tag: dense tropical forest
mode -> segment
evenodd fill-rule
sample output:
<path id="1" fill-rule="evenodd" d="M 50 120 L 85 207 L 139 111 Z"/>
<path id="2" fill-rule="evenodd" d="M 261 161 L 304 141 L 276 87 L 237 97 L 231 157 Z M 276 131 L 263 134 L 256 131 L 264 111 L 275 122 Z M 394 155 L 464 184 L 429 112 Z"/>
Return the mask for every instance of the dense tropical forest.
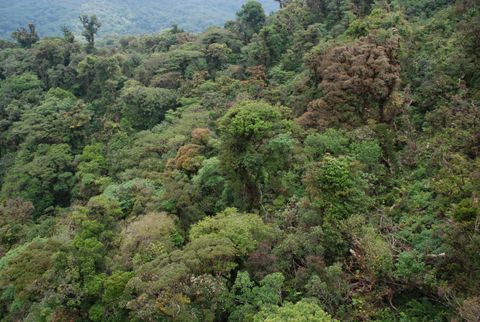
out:
<path id="1" fill-rule="evenodd" d="M 106 24 L 99 16 L 80 16 L 81 36 L 65 27 L 61 36 L 39 38 L 36 25 L 10 26 L 14 41 L 0 40 L 0 321 L 256 321 L 280 322 L 375 321 L 379 322 L 480 321 L 480 4 L 474 0 L 281 0 L 281 10 L 267 15 L 259 2 L 251 0 L 243 5 L 234 20 L 194 35 L 175 26 L 159 34 L 119 37 L 102 44 L 95 39 Z"/>
<path id="2" fill-rule="evenodd" d="M 65 25 L 79 35 L 82 29 L 78 24 L 78 16 L 84 14 L 96 14 L 104 25 L 98 34 L 102 37 L 107 37 L 113 35 L 153 33 L 159 32 L 176 24 L 188 31 L 200 32 L 209 27 L 221 25 L 226 21 L 235 17 L 235 12 L 241 7 L 245 0 L 110 0 L 0 0 L 0 38 L 9 38 L 13 29 L 31 22 L 36 25 L 40 36 L 61 36 L 61 28 Z M 267 14 L 278 8 L 278 4 L 273 0 L 259 0 Z"/>

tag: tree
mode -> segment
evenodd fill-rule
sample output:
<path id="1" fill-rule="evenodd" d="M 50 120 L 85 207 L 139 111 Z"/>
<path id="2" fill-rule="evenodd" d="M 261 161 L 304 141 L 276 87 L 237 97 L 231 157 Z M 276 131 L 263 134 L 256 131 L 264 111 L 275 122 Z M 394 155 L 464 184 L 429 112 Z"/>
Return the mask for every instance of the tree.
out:
<path id="1" fill-rule="evenodd" d="M 215 77 L 216 72 L 224 68 L 232 51 L 228 48 L 226 44 L 213 43 L 208 46 L 206 50 L 206 58 L 208 66 L 209 71 L 212 76 Z"/>
<path id="2" fill-rule="evenodd" d="M 216 157 L 207 159 L 202 162 L 202 166 L 197 173 L 192 179 L 193 183 L 199 191 L 199 194 L 207 214 L 219 212 L 225 208 L 225 200 L 222 198 L 218 198 L 224 193 L 225 187 L 225 179 L 220 167 L 221 161 Z"/>
<path id="3" fill-rule="evenodd" d="M 226 308 L 229 296 L 225 286 L 226 278 L 230 278 L 233 271 L 257 246 L 271 231 L 258 215 L 252 214 L 239 213 L 236 209 L 226 209 L 225 211 L 209 218 L 204 219 L 191 227 L 189 235 L 190 241 L 180 250 L 169 251 L 168 247 L 165 248 L 135 270 L 136 277 L 131 279 L 128 286 L 135 298 L 127 304 L 136 316 L 141 316 L 145 320 L 157 320 L 161 317 L 167 316 L 174 319 L 183 320 L 205 320 L 204 314 L 211 317 L 207 320 L 214 320 L 211 316 Z M 166 240 L 169 228 L 167 217 L 163 217 L 166 221 L 162 220 L 154 225 L 153 234 L 147 233 L 150 237 L 159 236 L 161 240 Z M 149 227 L 144 226 L 147 220 L 141 220 L 134 226 L 148 231 Z M 200 312 L 193 309 L 197 307 L 204 307 Z M 135 240 L 142 242 L 141 236 L 137 236 Z M 205 294 L 210 294 L 210 298 L 201 298 Z"/>
<path id="4" fill-rule="evenodd" d="M 400 68 L 397 56 L 398 50 L 398 43 L 393 39 L 388 39 L 384 41 L 379 41 L 372 37 L 366 37 L 354 44 L 330 48 L 324 53 L 319 55 L 316 60 L 311 60 L 310 67 L 313 72 L 320 81 L 319 88 L 324 92 L 324 96 L 310 104 L 310 110 L 300 120 L 309 125 L 309 118 L 320 127 L 324 127 L 338 123 L 348 126 L 356 126 L 366 123 L 369 118 L 381 123 L 390 123 L 399 112 L 401 102 L 398 96 L 398 88 L 400 80 Z"/>
<path id="5" fill-rule="evenodd" d="M 259 216 L 252 214 L 239 213 L 235 208 L 227 208 L 222 212 L 213 217 L 207 217 L 200 222 L 192 226 L 190 230 L 190 238 L 193 242 L 202 238 L 225 238 L 231 241 L 238 252 L 238 256 L 246 256 L 257 247 L 259 241 L 268 236 L 269 228 L 264 224 Z"/>
<path id="6" fill-rule="evenodd" d="M 29 201 L 25 201 L 20 198 L 16 198 L 14 199 L 8 199 L 0 205 L 0 255 L 4 256 L 5 253 L 17 244 L 24 241 L 29 231 L 28 227 L 32 222 L 32 215 L 34 212 L 34 205 Z"/>
<path id="7" fill-rule="evenodd" d="M 122 76 L 118 59 L 114 56 L 107 57 L 88 55 L 79 63 L 77 69 L 77 82 L 74 88 L 77 89 L 78 94 L 90 98 L 97 98 L 101 97 L 106 99 L 111 100 L 116 98 L 125 80 Z M 97 112 L 105 111 L 103 110 Z"/>
<path id="8" fill-rule="evenodd" d="M 157 209 L 160 192 L 158 187 L 150 180 L 137 178 L 117 184 L 110 184 L 104 191 L 103 195 L 107 196 L 120 202 L 123 216 L 128 217 L 128 216 L 144 214 Z"/>
<path id="9" fill-rule="evenodd" d="M 21 120 L 24 114 L 30 110 L 40 102 L 43 96 L 42 91 L 42 82 L 34 74 L 28 73 L 22 73 L 24 74 L 11 76 L 0 82 L 0 156 L 1 163 L 8 158 L 8 153 L 15 151 L 18 147 L 19 142 L 12 135 L 12 126 Z M 1 185 L 3 174 L 8 168 L 0 166 L 0 185 Z"/>
<path id="10" fill-rule="evenodd" d="M 95 36 L 98 32 L 98 31 L 101 26 L 101 24 L 96 15 L 93 15 L 89 17 L 87 15 L 83 15 L 79 17 L 84 29 L 82 32 L 82 34 L 87 42 L 87 53 L 92 53 L 94 50 L 95 40 Z"/>
<path id="11" fill-rule="evenodd" d="M 237 14 L 237 20 L 239 32 L 244 42 L 247 43 L 252 37 L 256 33 L 258 33 L 264 24 L 266 19 L 265 13 L 261 4 L 254 0 L 250 0 L 245 3 Z"/>
<path id="12" fill-rule="evenodd" d="M 66 68 L 64 64 L 69 61 L 68 55 L 71 55 L 70 49 L 73 50 L 73 48 L 68 48 L 69 46 L 63 40 L 56 38 L 58 39 L 45 38 L 37 43 L 34 49 L 34 62 L 35 66 L 34 69 L 46 88 L 57 87 L 54 85 L 63 85 L 62 75 Z"/>
<path id="13" fill-rule="evenodd" d="M 40 144 L 55 144 L 68 143 L 75 147 L 81 146 L 85 128 L 90 118 L 90 116 L 83 102 L 77 100 L 73 94 L 59 88 L 55 88 L 48 91 L 40 105 L 23 113 L 21 119 L 13 124 L 8 133 L 7 139 L 16 146 L 24 144 L 23 148 L 33 149 Z"/>
<path id="14" fill-rule="evenodd" d="M 309 157 L 313 160 L 319 160 L 327 153 L 334 156 L 339 156 L 345 154 L 349 141 L 349 139 L 345 136 L 343 132 L 332 128 L 328 128 L 325 132 L 321 133 L 312 133 L 305 139 L 304 146 L 305 151 L 308 157 Z"/>
<path id="15" fill-rule="evenodd" d="M 312 301 L 304 299 L 294 304 L 289 302 L 280 307 L 276 306 L 265 306 L 262 311 L 255 315 L 253 321 L 256 322 L 282 322 L 286 321 L 291 322 L 336 322 L 333 318 L 322 310 L 322 308 L 312 300 Z"/>
<path id="16" fill-rule="evenodd" d="M 122 114 L 123 118 L 130 123 L 133 128 L 138 129 L 148 129 L 161 122 L 164 118 L 166 112 L 170 109 L 174 109 L 176 106 L 176 96 L 174 91 L 168 89 L 145 87 L 136 82 L 128 82 L 121 93 L 121 102 L 123 103 Z"/>
<path id="17" fill-rule="evenodd" d="M 352 2 L 353 8 L 355 15 L 359 17 L 363 17 L 368 15 L 374 2 L 373 0 L 353 0 Z"/>
<path id="18" fill-rule="evenodd" d="M 282 287 L 285 280 L 284 276 L 280 273 L 273 273 L 264 277 L 257 287 L 255 281 L 251 281 L 249 274 L 246 272 L 239 272 L 234 284 L 231 289 L 232 296 L 234 300 L 232 304 L 234 305 L 233 310 L 229 317 L 229 321 L 251 321 L 256 313 L 263 307 L 278 305 L 282 302 Z"/>
<path id="19" fill-rule="evenodd" d="M 70 202 L 71 190 L 74 184 L 75 180 L 73 173 L 73 158 L 70 147 L 66 144 L 53 144 L 51 145 L 39 144 L 35 152 L 25 151 L 21 151 L 18 156 L 14 165 L 6 175 L 4 184 L 1 191 L 2 195 L 10 198 L 19 197 L 32 202 L 35 208 L 35 215 L 40 215 L 48 208 L 52 206 L 68 206 Z"/>
<path id="20" fill-rule="evenodd" d="M 219 130 L 222 141 L 220 157 L 221 162 L 230 184 L 236 195 L 242 197 L 238 201 L 241 208 L 252 209 L 260 205 L 263 187 L 272 187 L 282 170 L 287 170 L 293 146 L 295 141 L 291 136 L 292 125 L 288 120 L 288 113 L 285 108 L 271 105 L 264 102 L 244 101 L 233 107 L 219 122 Z"/>
<path id="21" fill-rule="evenodd" d="M 205 55 L 198 46 L 192 45 L 183 45 L 164 53 L 155 54 L 148 60 L 144 64 L 147 69 L 146 74 L 148 75 L 152 73 L 157 74 L 162 73 L 177 72 L 181 74 L 184 79 L 192 79 L 194 72 L 202 71 L 206 69 Z"/>
<path id="22" fill-rule="evenodd" d="M 283 7 L 266 17 L 258 3 L 246 1 L 235 22 L 196 35 L 174 27 L 157 34 L 105 39 L 99 49 L 97 24 L 90 42 L 82 46 L 69 30 L 42 22 L 42 30 L 58 33 L 29 45 L 0 41 L 0 321 L 26 321 L 146 321 L 234 321 L 347 321 L 477 321 L 480 314 L 480 55 L 480 3 L 476 0 L 277 0 Z M 143 20 L 129 18 L 130 29 L 143 28 Z M 219 0 L 186 0 L 208 4 Z M 93 22 L 89 14 L 85 27 Z"/>
<path id="23" fill-rule="evenodd" d="M 11 250 L 4 256 L 0 260 L 0 293 L 3 295 L 0 300 L 0 304 L 2 309 L 1 313 L 4 318 L 11 320 L 25 320 L 27 316 L 33 313 L 32 309 L 47 298 L 51 292 L 55 292 L 55 256 L 61 252 L 61 245 L 57 242 L 50 239 L 42 238 L 36 238 L 31 241 Z M 49 306 L 45 302 L 44 306 Z M 6 312 L 4 308 L 8 308 Z"/>
<path id="24" fill-rule="evenodd" d="M 292 0 L 274 0 L 279 3 L 280 7 L 280 8 L 284 8 L 285 7 L 289 4 L 290 4 Z"/>
<path id="25" fill-rule="evenodd" d="M 355 163 L 351 158 L 342 156 L 337 158 L 327 155 L 320 161 L 308 168 L 304 180 L 307 191 L 313 204 L 320 209 L 323 214 L 332 216 L 338 219 L 346 218 L 350 215 L 363 212 L 369 204 L 369 199 L 366 193 L 367 183 L 362 176 L 362 172 L 355 168 Z"/>
<path id="26" fill-rule="evenodd" d="M 320 274 L 315 274 L 311 277 L 306 285 L 307 295 L 318 299 L 322 303 L 322 307 L 326 308 L 329 313 L 333 313 L 337 311 L 339 306 L 345 302 L 348 298 L 349 288 L 349 283 L 348 276 L 342 269 L 341 263 L 334 263 L 336 264 L 326 267 Z"/>
<path id="27" fill-rule="evenodd" d="M 174 160 L 176 168 L 190 174 L 192 173 L 196 173 L 200 167 L 204 159 L 202 153 L 204 149 L 203 145 L 192 144 L 188 144 L 180 147 Z"/>
<path id="28" fill-rule="evenodd" d="M 0 113 L 6 122 L 7 118 L 10 122 L 18 120 L 23 111 L 8 111 L 8 105 L 15 101 L 21 102 L 22 110 L 30 104 L 36 104 L 41 99 L 42 83 L 37 76 L 31 73 L 25 73 L 18 75 L 12 75 L 0 83 Z"/>
<path id="29" fill-rule="evenodd" d="M 64 38 L 65 41 L 69 43 L 74 43 L 75 41 L 75 36 L 71 30 L 66 26 L 64 26 L 63 28 L 62 26 L 62 31 Z"/>
<path id="30" fill-rule="evenodd" d="M 13 31 L 12 36 L 22 47 L 29 48 L 40 39 L 36 31 L 35 25 L 33 23 L 29 23 L 28 26 L 28 31 L 26 28 L 22 27 L 18 28 L 14 33 Z"/>
<path id="31" fill-rule="evenodd" d="M 102 144 L 86 145 L 81 155 L 79 155 L 74 159 L 77 165 L 76 168 L 77 187 L 75 190 L 75 196 L 80 199 L 87 200 L 91 197 L 100 193 L 112 181 L 106 176 L 107 168 L 107 162 L 104 153 Z"/>
<path id="32" fill-rule="evenodd" d="M 89 314 L 89 318 L 93 321 L 117 321 L 126 320 L 128 312 L 125 306 L 125 304 L 128 298 L 125 294 L 126 285 L 133 276 L 132 272 L 115 271 L 110 276 L 106 277 L 102 280 L 103 283 L 101 293 L 101 299 L 91 306 L 88 312 Z"/>
<path id="33" fill-rule="evenodd" d="M 122 261 L 127 267 L 131 267 L 132 262 L 136 266 L 143 264 L 152 260 L 156 257 L 166 253 L 170 253 L 174 248 L 174 242 L 178 243 L 175 237 L 182 239 L 175 229 L 175 225 L 172 217 L 164 213 L 150 213 L 141 216 L 130 224 L 122 231 L 120 245 L 120 250 Z"/>

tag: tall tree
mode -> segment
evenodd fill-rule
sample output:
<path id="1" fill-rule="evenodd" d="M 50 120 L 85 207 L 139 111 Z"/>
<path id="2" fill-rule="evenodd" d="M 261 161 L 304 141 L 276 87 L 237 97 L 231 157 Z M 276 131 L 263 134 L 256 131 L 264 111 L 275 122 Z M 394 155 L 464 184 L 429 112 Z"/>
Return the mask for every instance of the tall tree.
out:
<path id="1" fill-rule="evenodd" d="M 84 30 L 82 34 L 85 38 L 87 42 L 88 43 L 86 48 L 88 53 L 92 53 L 94 49 L 95 37 L 95 36 L 98 32 L 98 30 L 101 26 L 101 22 L 98 19 L 96 15 L 93 15 L 89 17 L 87 15 L 83 15 L 79 17 L 79 18 L 82 23 Z"/>
<path id="2" fill-rule="evenodd" d="M 283 170 L 287 169 L 291 158 L 292 147 L 294 140 L 291 136 L 291 125 L 288 120 L 288 110 L 282 107 L 274 106 L 264 102 L 244 101 L 231 108 L 219 122 L 220 135 L 222 139 L 220 158 L 222 167 L 226 173 L 230 185 L 236 195 L 241 197 L 238 205 L 250 210 L 261 205 L 265 186 L 271 189 L 275 186 L 275 180 L 280 178 Z"/>
<path id="3" fill-rule="evenodd" d="M 237 18 L 239 31 L 244 41 L 247 42 L 251 39 L 254 34 L 259 32 L 262 27 L 265 23 L 266 17 L 264 10 L 261 4 L 254 0 L 250 0 L 243 5 L 241 9 L 237 14 Z"/>
<path id="4" fill-rule="evenodd" d="M 27 29 L 23 27 L 18 28 L 14 33 L 13 31 L 12 36 L 22 47 L 29 48 L 40 39 L 36 31 L 35 25 L 33 23 L 29 23 L 28 25 L 28 29 Z"/>
<path id="5" fill-rule="evenodd" d="M 280 8 L 284 8 L 285 7 L 292 2 L 290 1 L 292 0 L 275 0 L 275 2 L 278 2 L 280 6 Z"/>
<path id="6" fill-rule="evenodd" d="M 69 43 L 74 43 L 75 39 L 75 37 L 72 31 L 66 26 L 62 27 L 62 32 L 64 36 L 65 41 L 67 41 Z"/>

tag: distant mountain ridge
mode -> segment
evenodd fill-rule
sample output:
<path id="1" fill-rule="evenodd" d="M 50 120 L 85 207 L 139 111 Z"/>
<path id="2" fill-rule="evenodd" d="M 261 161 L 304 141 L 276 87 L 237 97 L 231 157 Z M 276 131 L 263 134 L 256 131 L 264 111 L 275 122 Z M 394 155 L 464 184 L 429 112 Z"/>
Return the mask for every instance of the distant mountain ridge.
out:
<path id="1" fill-rule="evenodd" d="M 32 22 L 36 25 L 40 36 L 58 35 L 62 26 L 67 26 L 73 29 L 78 34 L 80 30 L 80 23 L 77 18 L 81 14 L 96 14 L 99 18 L 103 25 L 98 36 L 151 33 L 159 31 L 175 24 L 188 31 L 200 31 L 210 26 L 221 25 L 228 20 L 234 18 L 236 12 L 246 0 L 176 0 L 54 0 L 18 0 L 14 1 L 8 0 L 0 0 L 0 38 L 9 39 L 12 32 L 18 28 Z M 278 7 L 274 0 L 260 0 L 266 12 L 271 12 Z"/>

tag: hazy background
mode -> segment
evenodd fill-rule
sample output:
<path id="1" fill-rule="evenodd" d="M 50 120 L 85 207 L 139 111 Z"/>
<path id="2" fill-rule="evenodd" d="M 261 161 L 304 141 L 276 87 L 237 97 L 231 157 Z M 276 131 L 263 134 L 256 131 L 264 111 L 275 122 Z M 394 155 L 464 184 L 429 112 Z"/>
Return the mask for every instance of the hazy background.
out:
<path id="1" fill-rule="evenodd" d="M 11 33 L 19 27 L 32 22 L 36 25 L 40 36 L 58 35 L 62 26 L 66 25 L 78 33 L 80 29 L 80 23 L 77 17 L 81 14 L 96 14 L 99 18 L 103 25 L 99 33 L 100 37 L 109 35 L 151 33 L 170 27 L 174 24 L 189 31 L 200 31 L 211 25 L 222 25 L 226 21 L 233 18 L 245 0 L 34 0 L 0 0 L 0 38 L 10 38 Z M 271 12 L 277 8 L 277 4 L 272 0 L 258 0 L 263 4 L 266 11 Z"/>

